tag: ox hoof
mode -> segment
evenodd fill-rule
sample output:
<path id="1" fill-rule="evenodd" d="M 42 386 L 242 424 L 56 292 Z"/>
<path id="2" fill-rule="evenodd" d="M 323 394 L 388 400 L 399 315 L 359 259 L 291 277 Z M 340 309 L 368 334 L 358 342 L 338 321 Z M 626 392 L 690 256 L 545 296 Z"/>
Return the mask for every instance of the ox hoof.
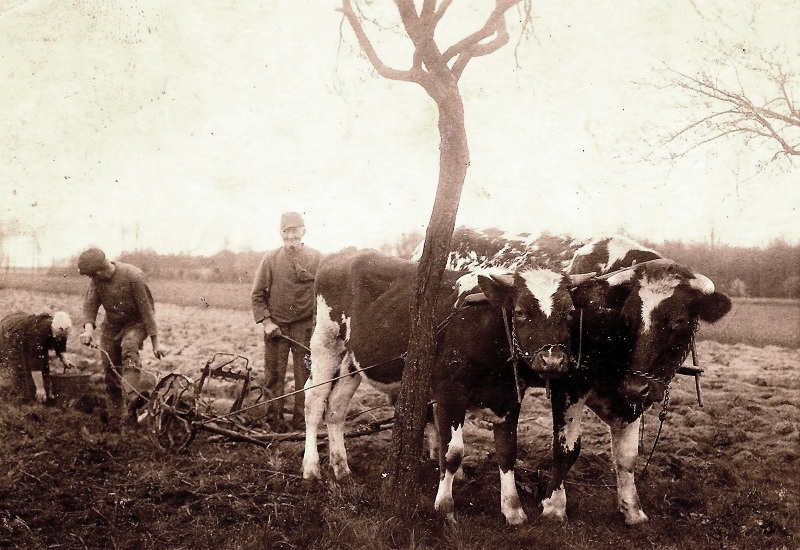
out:
<path id="1" fill-rule="evenodd" d="M 339 475 L 335 475 L 335 480 L 337 484 L 344 486 L 351 485 L 354 483 L 351 475 L 349 471 L 346 472 Z"/>
<path id="2" fill-rule="evenodd" d="M 304 463 L 302 476 L 304 480 L 313 481 L 321 479 L 321 472 L 318 464 L 316 465 L 305 465 Z"/>
<path id="3" fill-rule="evenodd" d="M 624 521 L 626 526 L 631 527 L 643 524 L 649 522 L 649 517 L 642 511 L 640 510 L 635 513 L 625 517 Z"/>
<path id="4" fill-rule="evenodd" d="M 513 526 L 517 526 L 525 524 L 528 520 L 528 519 L 524 511 L 520 508 L 509 513 L 505 517 L 508 525 Z"/>
<path id="5" fill-rule="evenodd" d="M 565 522 L 567 519 L 566 515 L 564 512 L 549 510 L 544 510 L 540 516 L 547 521 L 556 522 L 560 522 L 558 523 Z"/>

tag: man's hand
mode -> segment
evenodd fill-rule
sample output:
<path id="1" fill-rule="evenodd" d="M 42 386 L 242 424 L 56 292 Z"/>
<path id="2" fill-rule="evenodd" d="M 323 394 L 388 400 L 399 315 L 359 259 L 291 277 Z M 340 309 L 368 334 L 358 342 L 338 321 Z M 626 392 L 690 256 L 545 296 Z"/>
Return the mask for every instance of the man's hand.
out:
<path id="1" fill-rule="evenodd" d="M 82 344 L 90 347 L 93 343 L 93 331 L 94 333 L 93 327 L 91 323 L 87 323 L 84 327 L 84 332 L 80 334 L 79 338 Z"/>
<path id="2" fill-rule="evenodd" d="M 264 332 L 268 337 L 272 338 L 276 338 L 282 335 L 281 331 L 278 325 L 271 321 L 271 319 L 265 319 L 262 323 L 263 328 Z"/>
<path id="3" fill-rule="evenodd" d="M 151 341 L 154 355 L 159 360 L 164 357 L 168 353 L 165 349 L 161 347 L 157 335 L 151 336 Z"/>

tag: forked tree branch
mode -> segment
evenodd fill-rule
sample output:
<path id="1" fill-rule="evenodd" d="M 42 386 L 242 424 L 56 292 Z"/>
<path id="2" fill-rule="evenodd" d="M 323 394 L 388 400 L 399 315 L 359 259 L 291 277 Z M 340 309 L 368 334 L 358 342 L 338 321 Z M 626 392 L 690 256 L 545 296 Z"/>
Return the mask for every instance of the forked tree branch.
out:
<path id="1" fill-rule="evenodd" d="M 761 67 L 747 67 L 752 71 L 762 74 L 766 82 L 773 85 L 773 96 L 757 104 L 738 82 L 738 92 L 706 76 L 697 77 L 674 71 L 672 85 L 703 101 L 711 113 L 675 132 L 665 140 L 665 144 L 682 140 L 695 140 L 683 151 L 672 156 L 684 156 L 694 149 L 722 138 L 739 135 L 745 138 L 758 138 L 779 145 L 773 160 L 781 155 L 800 156 L 800 116 L 792 98 L 789 79 L 780 66 L 762 59 L 769 69 Z"/>
<path id="2" fill-rule="evenodd" d="M 342 0 L 342 7 L 337 11 L 341 11 L 347 19 L 356 36 L 358 42 L 368 59 L 379 75 L 389 79 L 401 81 L 414 82 L 424 85 L 425 75 L 421 68 L 421 64 L 415 60 L 410 70 L 402 70 L 393 68 L 386 65 L 377 53 L 372 43 L 365 32 L 360 19 L 353 9 L 351 0 Z"/>
<path id="3" fill-rule="evenodd" d="M 406 70 L 395 69 L 385 64 L 378 54 L 365 31 L 361 14 L 357 13 L 353 7 L 353 0 L 343 0 L 340 10 L 349 22 L 363 51 L 374 68 L 381 76 L 394 80 L 414 82 L 429 90 L 432 84 L 428 76 L 428 70 L 448 71 L 456 83 L 460 78 L 467 64 L 472 58 L 489 55 L 509 42 L 505 16 L 510 8 L 526 0 L 495 0 L 495 7 L 488 17 L 482 28 L 459 41 L 442 53 L 436 44 L 434 38 L 435 30 L 454 0 L 424 0 L 418 14 L 414 0 L 394 0 L 404 27 L 414 46 L 414 52 L 410 69 Z"/>

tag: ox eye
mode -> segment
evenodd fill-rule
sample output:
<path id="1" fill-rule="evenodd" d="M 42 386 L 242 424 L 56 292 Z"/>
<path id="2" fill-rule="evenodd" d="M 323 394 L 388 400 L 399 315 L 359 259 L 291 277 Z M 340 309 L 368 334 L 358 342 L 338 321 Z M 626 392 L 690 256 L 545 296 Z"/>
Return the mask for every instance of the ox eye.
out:
<path id="1" fill-rule="evenodd" d="M 525 311 L 521 308 L 515 308 L 514 313 L 514 318 L 517 320 L 522 321 L 527 319 L 528 317 Z"/>

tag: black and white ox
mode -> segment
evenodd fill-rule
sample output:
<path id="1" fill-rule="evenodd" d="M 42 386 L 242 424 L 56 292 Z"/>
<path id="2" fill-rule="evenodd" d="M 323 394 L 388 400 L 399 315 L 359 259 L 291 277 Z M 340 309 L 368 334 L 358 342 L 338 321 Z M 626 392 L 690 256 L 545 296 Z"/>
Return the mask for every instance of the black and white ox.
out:
<path id="1" fill-rule="evenodd" d="M 583 320 L 574 326 L 572 354 L 581 362 L 577 374 L 550 382 L 554 440 L 554 465 L 550 483 L 542 503 L 542 516 L 560 520 L 566 519 L 566 495 L 563 482 L 580 454 L 581 420 L 583 407 L 587 406 L 609 425 L 612 438 L 612 455 L 617 477 L 618 506 L 628 525 L 645 522 L 648 518 L 641 508 L 634 480 L 634 468 L 638 453 L 638 435 L 642 412 L 656 403 L 663 403 L 669 384 L 688 354 L 699 321 L 716 322 L 730 310 L 731 303 L 727 296 L 715 291 L 714 284 L 706 277 L 661 256 L 656 252 L 622 236 L 594 239 L 578 247 L 573 241 L 566 246 L 573 254 L 571 261 L 565 262 L 567 273 L 596 272 L 602 276 L 570 290 L 571 297 Z M 508 264 L 507 248 L 497 236 L 482 238 L 482 233 L 461 229 L 455 232 L 462 239 L 478 239 L 475 243 L 459 242 L 448 261 L 467 267 L 470 259 L 481 267 L 502 267 Z M 535 261 L 540 247 L 534 243 L 525 253 L 526 262 Z M 513 239 L 510 247 L 517 248 L 521 239 Z M 558 255 L 550 252 L 544 263 Z"/>
<path id="2" fill-rule="evenodd" d="M 434 507 L 453 520 L 452 482 L 463 457 L 463 426 L 467 409 L 478 408 L 491 414 L 501 486 L 501 511 L 510 525 L 527 521 L 515 485 L 516 436 L 520 405 L 518 385 L 543 385 L 542 378 L 562 376 L 569 369 L 570 325 L 574 311 L 567 288 L 578 280 L 544 269 L 530 269 L 495 277 L 488 271 L 484 274 L 469 274 L 447 271 L 438 293 L 437 320 L 443 323 L 437 333 L 435 360 L 431 388 L 437 432 L 440 479 Z M 302 477 L 315 480 L 321 477 L 317 442 L 318 428 L 324 413 L 328 429 L 330 464 L 337 480 L 350 476 L 344 443 L 343 426 L 349 403 L 362 378 L 394 399 L 399 391 L 411 321 L 409 307 L 417 263 L 381 255 L 374 251 L 349 249 L 325 258 L 319 267 L 315 281 L 316 321 L 310 345 L 312 370 L 306 393 L 306 435 Z M 472 287 L 475 280 L 486 299 L 452 309 L 454 304 L 463 302 L 463 287 Z M 509 360 L 512 354 L 510 342 L 517 341 L 519 355 L 524 358 L 517 377 Z M 503 315 L 509 315 L 514 338 L 506 332 Z"/>
<path id="3" fill-rule="evenodd" d="M 716 322 L 731 310 L 731 300 L 716 290 L 711 280 L 623 237 L 616 236 L 592 241 L 577 251 L 569 267 L 570 272 L 590 268 L 610 275 L 592 292 L 587 293 L 585 285 L 572 295 L 575 306 L 583 311 L 583 333 L 572 338 L 581 343 L 582 373 L 568 380 L 554 380 L 550 385 L 553 411 L 554 451 L 554 470 L 542 505 L 543 516 L 561 520 L 566 518 L 566 498 L 564 480 L 580 454 L 581 413 L 586 405 L 610 426 L 612 453 L 617 480 L 617 504 L 626 524 L 633 525 L 645 522 L 649 519 L 641 507 L 634 479 L 634 469 L 638 454 L 638 433 L 643 412 L 652 405 L 667 402 L 669 384 L 689 353 L 699 321 Z"/>

